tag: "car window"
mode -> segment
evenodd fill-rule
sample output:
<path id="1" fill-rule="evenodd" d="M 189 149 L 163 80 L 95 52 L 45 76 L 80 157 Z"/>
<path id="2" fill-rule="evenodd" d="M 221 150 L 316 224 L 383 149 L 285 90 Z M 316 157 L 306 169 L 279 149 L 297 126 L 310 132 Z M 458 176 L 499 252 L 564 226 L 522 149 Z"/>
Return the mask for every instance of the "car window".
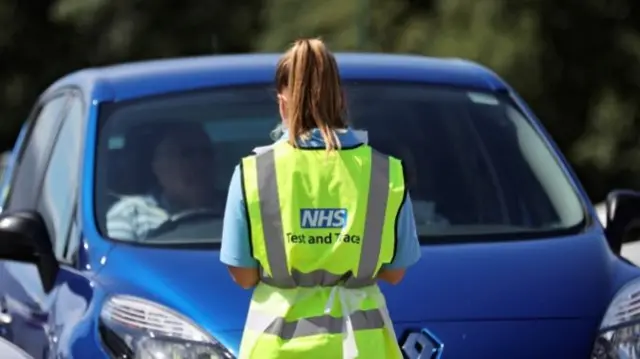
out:
<path id="1" fill-rule="evenodd" d="M 62 126 L 52 151 L 51 158 L 45 174 L 40 197 L 38 203 L 38 209 L 45 220 L 54 244 L 54 250 L 58 258 L 63 258 L 65 248 L 71 223 L 77 191 L 80 160 L 81 138 L 81 126 L 83 118 L 83 104 L 79 98 L 73 97 L 69 105 L 69 109 L 63 121 Z"/>
<path id="2" fill-rule="evenodd" d="M 51 151 L 51 147 L 60 127 L 60 119 L 67 101 L 67 96 L 60 95 L 49 100 L 36 110 L 34 118 L 27 123 L 17 143 L 20 147 L 14 149 L 13 154 L 15 156 L 11 176 L 13 177 L 3 188 L 6 194 L 7 207 L 13 209 L 30 209 L 34 207 L 43 172 L 47 165 Z"/>
<path id="3" fill-rule="evenodd" d="M 11 152 L 7 151 L 0 154 L 0 182 L 3 182 L 6 174 L 6 170 L 9 164 L 9 161 L 11 157 Z"/>
<path id="4" fill-rule="evenodd" d="M 3 173 L 2 178 L 0 196 L 0 212 L 4 209 L 10 190 L 12 181 L 15 177 L 16 170 L 15 169 L 23 148 L 27 146 L 25 141 L 27 133 L 29 133 L 34 121 L 28 120 L 21 128 L 13 147 L 11 151 L 7 153 L 6 163 L 6 167 Z"/>
<path id="5" fill-rule="evenodd" d="M 2 175 L 0 178 L 0 212 L 4 207 L 5 203 L 9 193 L 11 181 L 12 176 L 14 167 L 12 163 L 15 161 L 14 156 L 11 152 L 6 152 L 3 159 L 4 163 L 3 164 L 4 168 L 3 169 Z M 17 141 L 21 141 L 20 137 Z M 18 136 L 21 137 L 21 135 Z"/>
<path id="6" fill-rule="evenodd" d="M 72 221 L 67 240 L 65 249 L 63 252 L 63 261 L 72 265 L 76 266 L 78 263 L 78 258 L 81 241 L 81 234 L 78 227 L 76 221 Z M 74 216 L 75 212 L 71 215 Z"/>
<path id="7" fill-rule="evenodd" d="M 349 118 L 353 128 L 367 131 L 369 143 L 378 150 L 403 160 L 419 233 L 423 242 L 442 240 L 490 240 L 504 235 L 514 239 L 535 236 L 542 237 L 552 235 L 584 225 L 583 203 L 543 137 L 507 96 L 469 90 L 404 83 L 370 83 L 346 84 Z M 253 148 L 270 144 L 269 133 L 280 121 L 272 91 L 266 87 L 237 87 L 151 98 L 108 105 L 101 117 L 96 173 L 96 220 L 104 234 L 114 239 L 135 240 L 151 243 L 164 243 L 220 240 L 222 213 L 216 209 L 193 220 L 173 222 L 180 212 L 168 204 L 181 191 L 187 193 L 194 188 L 201 167 L 210 170 L 209 190 L 219 194 L 216 201 L 223 203 L 231 174 L 242 156 L 250 154 Z M 201 154 L 208 151 L 214 154 L 211 158 Z M 194 141 L 180 141 L 181 135 Z M 161 161 L 156 158 L 157 153 L 164 154 Z M 199 147 L 210 147 L 200 152 Z"/>

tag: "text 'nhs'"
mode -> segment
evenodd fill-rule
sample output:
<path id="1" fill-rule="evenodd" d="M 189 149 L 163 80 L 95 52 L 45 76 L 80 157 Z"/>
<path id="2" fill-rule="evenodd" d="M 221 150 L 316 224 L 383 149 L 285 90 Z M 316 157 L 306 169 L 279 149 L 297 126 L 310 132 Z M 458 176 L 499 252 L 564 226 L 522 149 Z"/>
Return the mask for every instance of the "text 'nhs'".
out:
<path id="1" fill-rule="evenodd" d="M 348 217 L 347 209 L 341 208 L 305 208 L 300 210 L 300 227 L 303 231 L 306 229 L 325 229 L 324 233 L 314 235 L 302 233 L 286 233 L 286 237 L 287 241 L 293 244 L 330 244 L 338 242 L 359 244 L 361 240 L 360 236 L 346 233 L 337 230 L 342 229 L 346 226 Z"/>

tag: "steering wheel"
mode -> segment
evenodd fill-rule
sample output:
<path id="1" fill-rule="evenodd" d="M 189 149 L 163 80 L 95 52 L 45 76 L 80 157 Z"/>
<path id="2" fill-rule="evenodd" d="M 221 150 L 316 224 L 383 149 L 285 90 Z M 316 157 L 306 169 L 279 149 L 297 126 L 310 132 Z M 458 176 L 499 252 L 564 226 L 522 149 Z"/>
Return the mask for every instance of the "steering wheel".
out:
<path id="1" fill-rule="evenodd" d="M 210 209 L 206 209 L 197 209 L 180 212 L 171 216 L 171 217 L 156 228 L 148 232 L 147 238 L 152 238 L 171 231 L 186 223 L 195 222 L 216 218 L 220 216 L 220 212 Z"/>

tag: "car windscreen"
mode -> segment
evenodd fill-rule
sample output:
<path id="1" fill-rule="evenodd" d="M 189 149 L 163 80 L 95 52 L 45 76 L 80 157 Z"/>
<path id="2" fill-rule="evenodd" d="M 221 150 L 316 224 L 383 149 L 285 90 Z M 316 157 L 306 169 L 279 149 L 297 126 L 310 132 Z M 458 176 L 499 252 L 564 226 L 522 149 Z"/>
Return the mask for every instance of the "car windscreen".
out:
<path id="1" fill-rule="evenodd" d="M 367 142 L 377 150 L 402 160 L 418 232 L 423 243 L 532 238 L 542 238 L 580 230 L 585 223 L 584 204 L 542 135 L 507 95 L 457 88 L 398 82 L 360 82 L 345 84 L 350 127 L 367 133 Z M 254 148 L 272 143 L 270 132 L 281 122 L 272 87 L 266 85 L 240 86 L 171 94 L 101 105 L 97 156 L 95 194 L 95 211 L 97 224 L 103 235 L 112 239 L 153 244 L 220 243 L 226 196 L 231 177 L 241 158 L 250 154 Z"/>

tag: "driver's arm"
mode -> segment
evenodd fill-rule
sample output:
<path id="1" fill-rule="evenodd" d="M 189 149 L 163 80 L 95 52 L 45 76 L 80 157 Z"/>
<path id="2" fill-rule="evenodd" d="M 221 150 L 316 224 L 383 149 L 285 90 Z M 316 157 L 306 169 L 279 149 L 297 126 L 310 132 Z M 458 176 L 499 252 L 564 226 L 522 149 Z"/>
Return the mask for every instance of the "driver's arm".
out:
<path id="1" fill-rule="evenodd" d="M 243 191 L 242 192 L 240 168 L 236 166 L 230 182 L 224 216 L 220 257 L 221 262 L 227 265 L 230 274 L 233 280 L 243 288 L 248 289 L 254 287 L 259 281 L 258 263 L 253 257 L 251 251 L 248 223 L 246 216 Z"/>
<path id="2" fill-rule="evenodd" d="M 137 240 L 139 237 L 137 222 L 139 212 L 138 208 L 143 207 L 144 209 L 144 201 L 137 197 L 128 197 L 126 198 L 122 198 L 112 205 L 106 214 L 106 228 L 108 237 L 125 241 L 132 241 Z"/>

